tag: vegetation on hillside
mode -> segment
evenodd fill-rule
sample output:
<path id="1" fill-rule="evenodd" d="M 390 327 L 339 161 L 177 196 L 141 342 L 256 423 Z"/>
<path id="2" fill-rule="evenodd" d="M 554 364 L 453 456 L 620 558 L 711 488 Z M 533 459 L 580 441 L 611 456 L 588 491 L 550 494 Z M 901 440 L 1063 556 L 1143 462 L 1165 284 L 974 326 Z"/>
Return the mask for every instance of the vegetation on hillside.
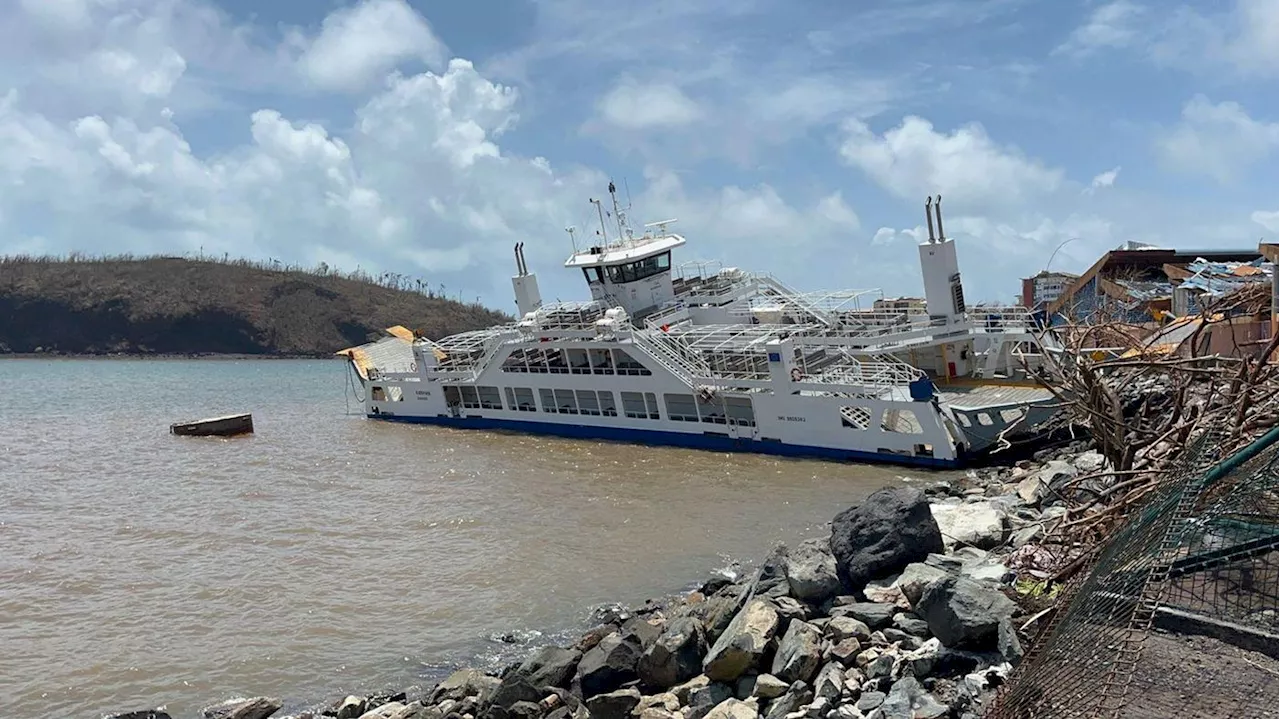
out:
<path id="1" fill-rule="evenodd" d="M 433 338 L 507 321 L 511 318 L 475 303 L 466 304 L 443 297 L 443 287 L 430 288 L 421 280 L 389 273 L 374 277 L 362 272 L 342 273 L 322 265 L 313 269 L 247 261 L 125 256 L 89 258 L 74 255 L 66 258 L 0 256 L 0 353 L 55 352 L 73 354 L 227 354 L 323 356 L 381 335 L 384 328 L 400 324 Z"/>

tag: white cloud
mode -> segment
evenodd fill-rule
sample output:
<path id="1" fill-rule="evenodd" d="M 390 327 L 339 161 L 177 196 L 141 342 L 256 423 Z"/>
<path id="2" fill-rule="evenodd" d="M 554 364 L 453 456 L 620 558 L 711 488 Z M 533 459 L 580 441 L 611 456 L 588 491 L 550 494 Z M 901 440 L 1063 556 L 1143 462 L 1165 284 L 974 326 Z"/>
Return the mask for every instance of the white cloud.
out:
<path id="1" fill-rule="evenodd" d="M 1118 166 L 1094 176 L 1089 185 L 1083 192 L 1091 194 L 1101 189 L 1113 187 L 1122 167 Z"/>
<path id="2" fill-rule="evenodd" d="M 1063 183 L 1063 171 L 1049 168 L 1012 147 L 1002 147 L 994 142 L 979 123 L 967 124 L 948 134 L 937 132 L 931 123 L 921 117 L 907 116 L 899 126 L 877 136 L 863 121 L 851 120 L 844 124 L 844 139 L 838 152 L 845 161 L 863 171 L 874 181 L 898 197 L 923 201 L 924 196 L 937 193 L 969 209 L 1016 205 L 1055 190 Z"/>
<path id="3" fill-rule="evenodd" d="M 507 308 L 509 267 L 498 261 L 516 241 L 526 241 L 530 266 L 542 270 L 545 295 L 580 294 L 576 276 L 560 269 L 569 245 L 560 239 L 567 224 L 589 227 L 587 197 L 600 195 L 608 179 L 592 168 L 559 167 L 544 158 L 522 156 L 501 147 L 502 134 L 518 122 L 519 93 L 482 75 L 469 61 L 453 58 L 442 70 L 387 77 L 381 89 L 355 107 L 350 123 L 295 119 L 270 105 L 236 115 L 246 141 L 215 151 L 197 151 L 183 134 L 182 115 L 152 104 L 117 104 L 114 112 L 81 113 L 60 121 L 44 114 L 28 93 L 12 90 L 0 96 L 0 251 L 185 252 L 265 258 L 415 273 Z M 637 223 L 675 215 L 699 254 L 738 261 L 744 253 L 760 264 L 803 275 L 816 247 L 855 240 L 859 217 L 838 192 L 817 192 L 814 201 L 792 204 L 770 185 L 686 188 L 674 174 L 656 170 L 645 188 L 636 187 Z M 177 76 L 163 54 L 139 49 L 189 46 L 161 31 L 146 39 L 116 45 L 136 61 L 118 64 L 135 84 L 157 96 L 179 79 L 146 85 L 144 78 Z M 234 31 L 224 24 L 220 26 L 230 45 Z M 347 27 L 331 18 L 325 28 Z"/>
<path id="4" fill-rule="evenodd" d="M 1180 124 L 1158 133 L 1155 139 L 1155 148 L 1160 158 L 1168 167 L 1188 173 L 1207 175 L 1222 183 L 1229 183 L 1259 161 L 1273 154 L 1277 145 L 1280 125 L 1254 120 L 1238 103 L 1226 101 L 1215 104 L 1203 95 L 1196 95 L 1183 106 Z"/>
<path id="5" fill-rule="evenodd" d="M 683 126 L 696 121 L 701 117 L 701 109 L 680 88 L 671 83 L 639 83 L 629 78 L 624 78 L 599 101 L 598 112 L 604 121 L 619 128 L 630 130 L 637 130 Z"/>
<path id="6" fill-rule="evenodd" d="M 416 59 L 433 68 L 439 68 L 448 56 L 445 46 L 436 36 L 426 20 L 403 0 L 360 0 L 358 5 L 333 11 L 324 21 L 319 35 L 308 43 L 298 62 L 303 75 L 318 88 L 337 91 L 354 91 L 362 89 L 405 60 Z"/>
<path id="7" fill-rule="evenodd" d="M 1089 16 L 1085 23 L 1073 30 L 1064 42 L 1053 50 L 1053 54 L 1066 54 L 1078 57 L 1083 57 L 1105 48 L 1120 48 L 1132 44 L 1139 36 L 1140 21 L 1146 9 L 1128 0 L 1116 0 L 1095 9 Z"/>
<path id="8" fill-rule="evenodd" d="M 1276 211 L 1254 211 L 1250 217 L 1253 222 L 1263 227 L 1273 234 L 1280 233 L 1280 212 Z"/>

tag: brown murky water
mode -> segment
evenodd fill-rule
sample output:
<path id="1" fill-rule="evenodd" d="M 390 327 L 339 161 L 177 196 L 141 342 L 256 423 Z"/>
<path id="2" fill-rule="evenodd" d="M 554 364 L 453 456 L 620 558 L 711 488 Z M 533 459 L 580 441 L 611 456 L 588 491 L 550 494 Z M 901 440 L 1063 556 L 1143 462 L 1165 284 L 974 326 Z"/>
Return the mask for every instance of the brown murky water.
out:
<path id="1" fill-rule="evenodd" d="M 345 412 L 343 368 L 335 361 L 265 361 L 4 360 L 0 362 L 0 686 L 9 717 L 80 717 L 164 705 L 176 716 L 193 716 L 200 705 L 232 696 L 269 694 L 298 707 L 350 692 L 409 687 L 457 662 L 482 661 L 512 647 L 489 640 L 508 631 L 533 642 L 581 626 L 592 606 L 615 601 L 634 603 L 679 589 L 734 559 L 756 561 L 772 543 L 814 536 L 835 513 L 879 487 L 899 480 L 903 470 L 376 423 Z M 244 410 L 255 412 L 256 436 L 232 440 L 181 438 L 166 433 L 170 421 Z"/>

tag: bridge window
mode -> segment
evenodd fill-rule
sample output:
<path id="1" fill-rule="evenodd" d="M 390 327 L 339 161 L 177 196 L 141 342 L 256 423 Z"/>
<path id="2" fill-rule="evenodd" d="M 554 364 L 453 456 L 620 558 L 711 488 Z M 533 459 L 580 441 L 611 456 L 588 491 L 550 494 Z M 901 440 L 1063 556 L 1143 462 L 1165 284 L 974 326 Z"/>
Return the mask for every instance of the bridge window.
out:
<path id="1" fill-rule="evenodd" d="M 594 283 L 599 283 L 603 282 L 603 275 L 601 267 L 591 267 L 589 268 L 583 268 L 583 274 L 589 284 Z"/>
<path id="2" fill-rule="evenodd" d="M 622 265 L 608 266 L 607 271 L 610 282 L 617 284 L 639 281 L 661 273 L 670 269 L 670 252 L 663 253 L 634 262 Z"/>

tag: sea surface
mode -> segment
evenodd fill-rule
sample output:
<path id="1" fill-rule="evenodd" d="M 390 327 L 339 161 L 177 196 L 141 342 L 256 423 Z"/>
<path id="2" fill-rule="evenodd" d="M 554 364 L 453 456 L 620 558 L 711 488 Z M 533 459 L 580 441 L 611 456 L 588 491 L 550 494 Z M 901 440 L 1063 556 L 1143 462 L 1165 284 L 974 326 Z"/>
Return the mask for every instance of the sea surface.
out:
<path id="1" fill-rule="evenodd" d="M 593 607 L 613 602 L 635 604 L 688 587 L 735 560 L 758 561 L 774 542 L 818 536 L 834 514 L 883 485 L 924 474 L 896 469 L 380 423 L 362 418 L 340 361 L 0 359 L 0 695 L 8 718 L 101 717 L 104 713 L 164 706 L 177 717 L 194 716 L 208 703 L 237 696 L 278 695 L 294 710 L 353 693 L 422 686 L 457 665 L 507 661 L 529 644 L 583 629 Z M 169 423 L 242 411 L 254 413 L 256 434 L 232 440 L 170 436 Z"/>

